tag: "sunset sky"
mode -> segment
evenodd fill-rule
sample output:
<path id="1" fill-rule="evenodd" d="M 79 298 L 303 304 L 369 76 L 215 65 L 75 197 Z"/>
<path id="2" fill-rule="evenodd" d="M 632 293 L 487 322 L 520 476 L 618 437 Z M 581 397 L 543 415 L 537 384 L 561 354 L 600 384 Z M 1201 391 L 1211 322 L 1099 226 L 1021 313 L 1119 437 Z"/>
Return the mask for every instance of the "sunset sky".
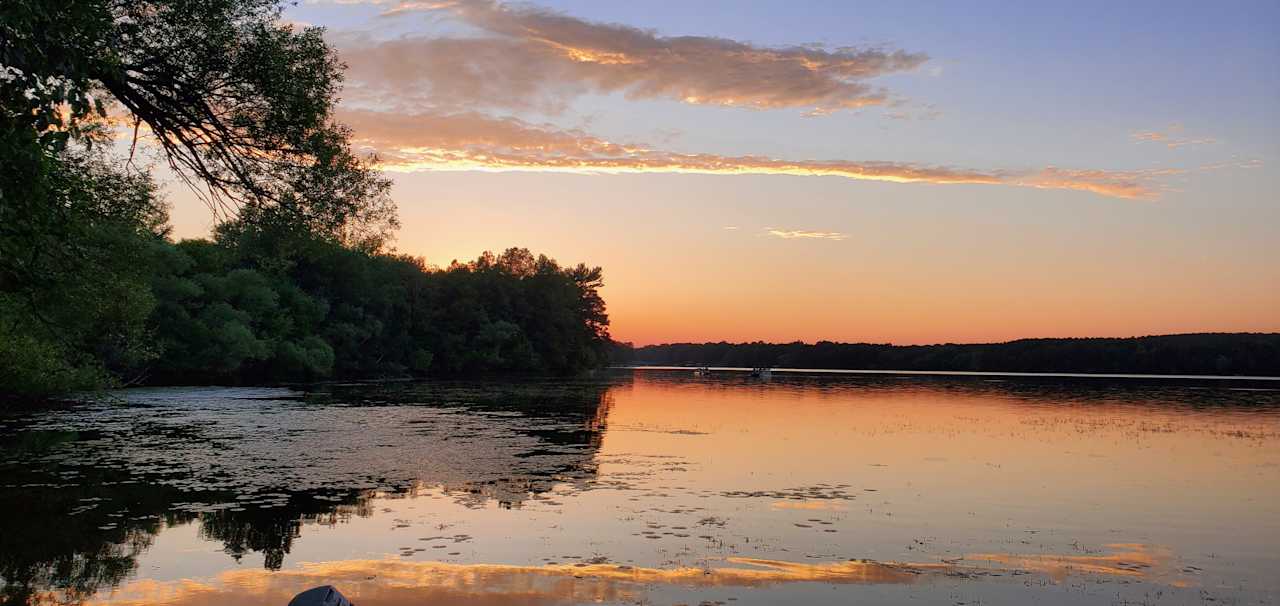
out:
<path id="1" fill-rule="evenodd" d="M 914 343 L 995 341 L 1038 336 L 1117 336 L 1200 331 L 1280 331 L 1280 35 L 1280 3 L 1088 2 L 915 2 L 567 1 L 503 4 L 485 1 L 315 1 L 292 7 L 285 16 L 298 25 L 322 25 L 349 68 L 339 119 L 352 127 L 356 146 L 378 153 L 392 178 L 403 225 L 394 247 L 438 265 L 518 245 L 567 261 L 604 266 L 614 338 L 641 343 L 717 340 L 828 340 Z M 176 236 L 205 236 L 213 220 L 208 210 L 180 186 L 171 186 Z"/>

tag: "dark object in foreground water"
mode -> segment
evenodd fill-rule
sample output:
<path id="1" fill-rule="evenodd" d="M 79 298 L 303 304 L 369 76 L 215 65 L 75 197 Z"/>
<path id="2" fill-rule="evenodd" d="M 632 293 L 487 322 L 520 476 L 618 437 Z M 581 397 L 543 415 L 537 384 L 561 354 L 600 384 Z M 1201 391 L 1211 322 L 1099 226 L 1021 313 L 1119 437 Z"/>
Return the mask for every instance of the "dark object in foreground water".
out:
<path id="1" fill-rule="evenodd" d="M 350 602 L 335 588 L 329 585 L 312 588 L 297 595 L 289 602 L 288 606 L 356 606 Z"/>

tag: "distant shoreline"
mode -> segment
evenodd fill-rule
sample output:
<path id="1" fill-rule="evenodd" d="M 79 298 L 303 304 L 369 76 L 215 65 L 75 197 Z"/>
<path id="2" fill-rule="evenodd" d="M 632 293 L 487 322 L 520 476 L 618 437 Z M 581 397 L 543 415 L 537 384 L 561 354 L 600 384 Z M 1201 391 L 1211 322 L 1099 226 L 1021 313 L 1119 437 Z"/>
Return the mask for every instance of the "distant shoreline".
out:
<path id="1" fill-rule="evenodd" d="M 1228 375 L 1182 374 L 1081 373 L 1053 372 L 954 371 L 946 370 L 834 369 L 802 368 L 770 368 L 771 372 L 791 374 L 889 375 L 957 376 L 972 377 L 1081 378 L 1115 379 L 1214 380 L 1218 381 L 1235 380 L 1280 382 L 1280 376 Z M 622 366 L 612 366 L 612 369 L 670 371 L 685 371 L 701 368 L 714 372 L 748 373 L 755 369 L 746 367 L 701 367 L 691 365 L 667 365 L 635 364 Z"/>
<path id="2" fill-rule="evenodd" d="M 612 364 L 620 366 L 710 366 L 728 368 L 818 369 L 824 372 L 848 372 L 864 374 L 939 374 L 982 376 L 987 373 L 1016 376 L 1109 377 L 1263 378 L 1280 380 L 1280 333 L 1198 333 L 1120 338 L 1041 338 L 982 344 L 899 345 L 868 343 L 840 343 L 832 341 L 779 343 L 678 343 L 633 347 L 628 344 L 616 344 L 611 355 Z"/>

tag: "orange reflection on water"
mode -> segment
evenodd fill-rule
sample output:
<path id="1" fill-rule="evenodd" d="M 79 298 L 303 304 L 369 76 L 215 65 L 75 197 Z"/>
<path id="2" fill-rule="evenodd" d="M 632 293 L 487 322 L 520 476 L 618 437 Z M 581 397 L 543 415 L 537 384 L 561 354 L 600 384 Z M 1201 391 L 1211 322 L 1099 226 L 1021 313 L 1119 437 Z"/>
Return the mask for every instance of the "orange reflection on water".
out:
<path id="1" fill-rule="evenodd" d="M 962 583 L 976 591 L 987 584 L 1024 583 L 1032 574 L 1044 584 L 1082 577 L 1117 581 L 1106 588 L 1129 586 L 1132 595 L 1193 584 L 1205 590 L 1235 586 L 1273 596 L 1280 476 L 1280 417 L 1268 409 L 1230 405 L 1233 391 L 1152 387 L 885 378 L 839 380 L 778 377 L 768 384 L 728 375 L 707 379 L 639 371 L 634 380 L 614 385 L 590 419 L 592 473 L 518 500 L 512 509 L 466 507 L 442 497 L 379 501 L 370 516 L 323 529 L 304 529 L 282 571 L 207 569 L 170 574 L 171 581 L 138 579 L 90 603 L 104 606 L 257 604 L 279 606 L 307 587 L 332 583 L 362 606 L 425 604 L 558 604 L 635 602 L 717 588 L 804 593 L 808 584 L 901 586 L 873 590 L 919 593 Z M 401 548 L 413 534 L 400 521 L 419 527 L 450 523 L 470 539 L 451 562 L 378 559 Z M 448 469 L 427 485 L 451 486 L 467 474 Z M 183 554 L 188 546 L 173 539 L 152 553 Z M 568 557 L 589 563 L 560 565 Z M 1115 540 L 1144 540 L 1159 547 Z M 1193 591 L 1174 600 L 1196 600 Z"/>
<path id="2" fill-rule="evenodd" d="M 770 504 L 770 508 L 783 510 L 820 511 L 841 511 L 847 508 L 838 502 L 827 500 L 820 500 L 810 499 L 806 500 L 790 501 L 786 500 L 776 501 Z"/>
<path id="3" fill-rule="evenodd" d="M 747 492 L 842 484 L 855 499 L 820 503 L 801 493 L 771 506 L 775 509 L 845 508 L 855 512 L 868 506 L 955 529 L 996 508 L 1012 510 L 1028 528 L 1044 529 L 1067 518 L 1090 528 L 1116 527 L 1120 521 L 1145 524 L 1154 519 L 1233 521 L 1222 533 L 1266 525 L 1268 512 L 1255 504 L 1280 502 L 1280 423 L 1275 416 L 1204 405 L 1194 407 L 1157 391 L 1120 393 L 1094 388 L 1015 389 L 998 382 L 931 382 L 926 379 L 849 380 L 826 383 L 775 375 L 773 384 L 752 383 L 728 373 L 698 383 L 677 372 L 641 371 L 633 384 L 615 391 L 602 450 L 604 475 L 613 470 L 606 457 L 625 454 L 663 455 L 686 462 L 682 474 L 663 479 L 706 490 Z"/>
<path id="4" fill-rule="evenodd" d="M 1015 570 L 1044 573 L 1057 583 L 1074 574 L 1097 574 L 1122 577 L 1145 578 L 1166 573 L 1164 566 L 1170 559 L 1170 552 L 1162 549 L 1151 549 L 1141 544 L 1112 544 L 1107 547 L 1124 551 L 1100 555 L 1061 555 L 973 554 L 966 556 L 966 560 L 986 561 L 995 563 Z M 1184 586 L 1186 581 L 1174 580 L 1177 585 Z"/>
<path id="5" fill-rule="evenodd" d="M 124 585 L 105 598 L 88 602 L 85 606 L 139 606 L 161 604 L 170 606 L 275 605 L 285 604 L 295 594 L 312 586 L 332 584 L 361 606 L 405 606 L 411 604 L 543 605 L 642 600 L 647 587 L 664 585 L 688 588 L 756 587 L 803 582 L 817 582 L 837 585 L 906 584 L 941 576 L 972 579 L 1000 577 L 1012 572 L 1043 573 L 1058 582 L 1072 576 L 1116 576 L 1143 580 L 1168 575 L 1169 552 L 1137 544 L 1120 544 L 1112 546 L 1123 551 L 1100 555 L 1051 555 L 975 554 L 962 559 L 985 563 L 975 566 L 961 561 L 916 563 L 857 560 L 812 564 L 754 558 L 728 557 L 724 567 L 649 568 L 601 564 L 530 566 L 382 560 L 356 560 L 301 564 L 296 569 L 284 571 L 228 570 L 209 582 L 188 579 L 172 582 L 138 580 Z"/>

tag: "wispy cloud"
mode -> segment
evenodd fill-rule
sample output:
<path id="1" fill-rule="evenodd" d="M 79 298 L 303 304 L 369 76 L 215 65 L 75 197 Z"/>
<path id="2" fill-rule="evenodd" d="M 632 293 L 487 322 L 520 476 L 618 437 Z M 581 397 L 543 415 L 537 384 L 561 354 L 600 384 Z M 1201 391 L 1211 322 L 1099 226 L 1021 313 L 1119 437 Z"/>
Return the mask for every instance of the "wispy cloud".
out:
<path id="1" fill-rule="evenodd" d="M 1212 144 L 1217 143 L 1216 139 L 1206 137 L 1190 138 L 1183 136 L 1183 127 L 1179 124 L 1173 124 L 1163 131 L 1138 131 L 1130 134 L 1130 139 L 1136 143 L 1158 143 L 1172 149 L 1189 146 Z"/>
<path id="2" fill-rule="evenodd" d="M 1205 172 L 1229 169 L 1253 169 L 1260 168 L 1265 165 L 1261 159 L 1253 158 L 1246 159 L 1236 158 L 1231 159 L 1231 160 L 1200 165 L 1197 170 Z"/>
<path id="3" fill-rule="evenodd" d="M 427 11 L 468 25 L 471 32 L 448 35 L 414 35 L 387 40 L 359 34 L 335 34 L 335 41 L 349 66 L 347 95 L 357 106 L 376 107 L 384 111 L 348 110 L 344 116 L 368 147 L 381 153 L 390 171 L 467 170 L 620 173 L 771 174 L 942 184 L 979 184 L 1086 191 L 1109 197 L 1144 200 L 1159 197 L 1153 179 L 1174 171 L 1075 170 L 1051 167 L 1034 170 L 982 170 L 899 162 L 839 160 L 794 160 L 754 155 L 682 153 L 640 144 L 608 141 L 585 132 L 489 116 L 476 110 L 499 108 L 516 112 L 559 113 L 576 96 L 585 93 L 619 93 L 631 99 L 671 99 L 688 103 L 761 109 L 800 108 L 813 115 L 883 103 L 894 118 L 917 117 L 901 102 L 868 83 L 878 76 L 917 68 L 928 59 L 924 54 L 881 48 L 764 47 L 745 42 L 705 36 L 670 37 L 626 25 L 595 23 L 529 5 L 511 5 L 491 0 L 444 0 L 394 3 L 371 0 L 390 7 L 383 13 L 393 15 Z M 937 110 L 926 104 L 924 118 L 936 116 Z"/>
<path id="4" fill-rule="evenodd" d="M 803 230 L 789 230 L 773 229 L 771 228 L 767 230 L 767 234 L 773 237 L 784 239 L 817 239 L 839 241 L 847 239 L 848 235 L 844 233 L 838 232 L 809 231 Z"/>
<path id="5" fill-rule="evenodd" d="M 1160 192 L 1153 179 L 1181 172 L 1177 169 L 1134 171 L 1075 170 L 1050 167 L 1037 170 L 979 170 L 896 162 L 837 160 L 792 160 L 750 155 L 736 156 L 678 152 L 652 148 L 644 144 L 612 142 L 579 130 L 533 124 L 513 118 L 496 118 L 474 112 L 450 114 L 380 112 L 348 109 L 339 114 L 340 119 L 353 127 L 356 142 L 381 155 L 384 170 L 405 172 L 454 170 L 528 171 L 594 173 L 682 173 L 727 175 L 754 174 L 843 177 L 850 179 L 907 183 L 978 184 L 1085 191 L 1108 197 L 1131 199 L 1154 199 Z"/>
<path id="6" fill-rule="evenodd" d="M 594 23 L 530 5 L 509 5 L 490 0 L 458 0 L 450 2 L 400 2 L 385 14 L 428 11 L 451 16 L 475 29 L 475 35 L 439 36 L 418 35 L 386 40 L 347 34 L 333 37 L 350 69 L 353 90 L 375 95 L 413 96 L 438 108 L 486 107 L 556 112 L 565 108 L 568 101 L 582 93 L 620 93 L 631 99 L 671 99 L 691 104 L 745 107 L 759 109 L 800 108 L 818 114 L 887 103 L 890 94 L 867 83 L 878 76 L 915 69 L 927 60 L 926 54 L 876 47 L 827 48 L 814 46 L 767 47 L 730 39 L 702 36 L 662 36 L 655 32 L 619 24 Z"/>

